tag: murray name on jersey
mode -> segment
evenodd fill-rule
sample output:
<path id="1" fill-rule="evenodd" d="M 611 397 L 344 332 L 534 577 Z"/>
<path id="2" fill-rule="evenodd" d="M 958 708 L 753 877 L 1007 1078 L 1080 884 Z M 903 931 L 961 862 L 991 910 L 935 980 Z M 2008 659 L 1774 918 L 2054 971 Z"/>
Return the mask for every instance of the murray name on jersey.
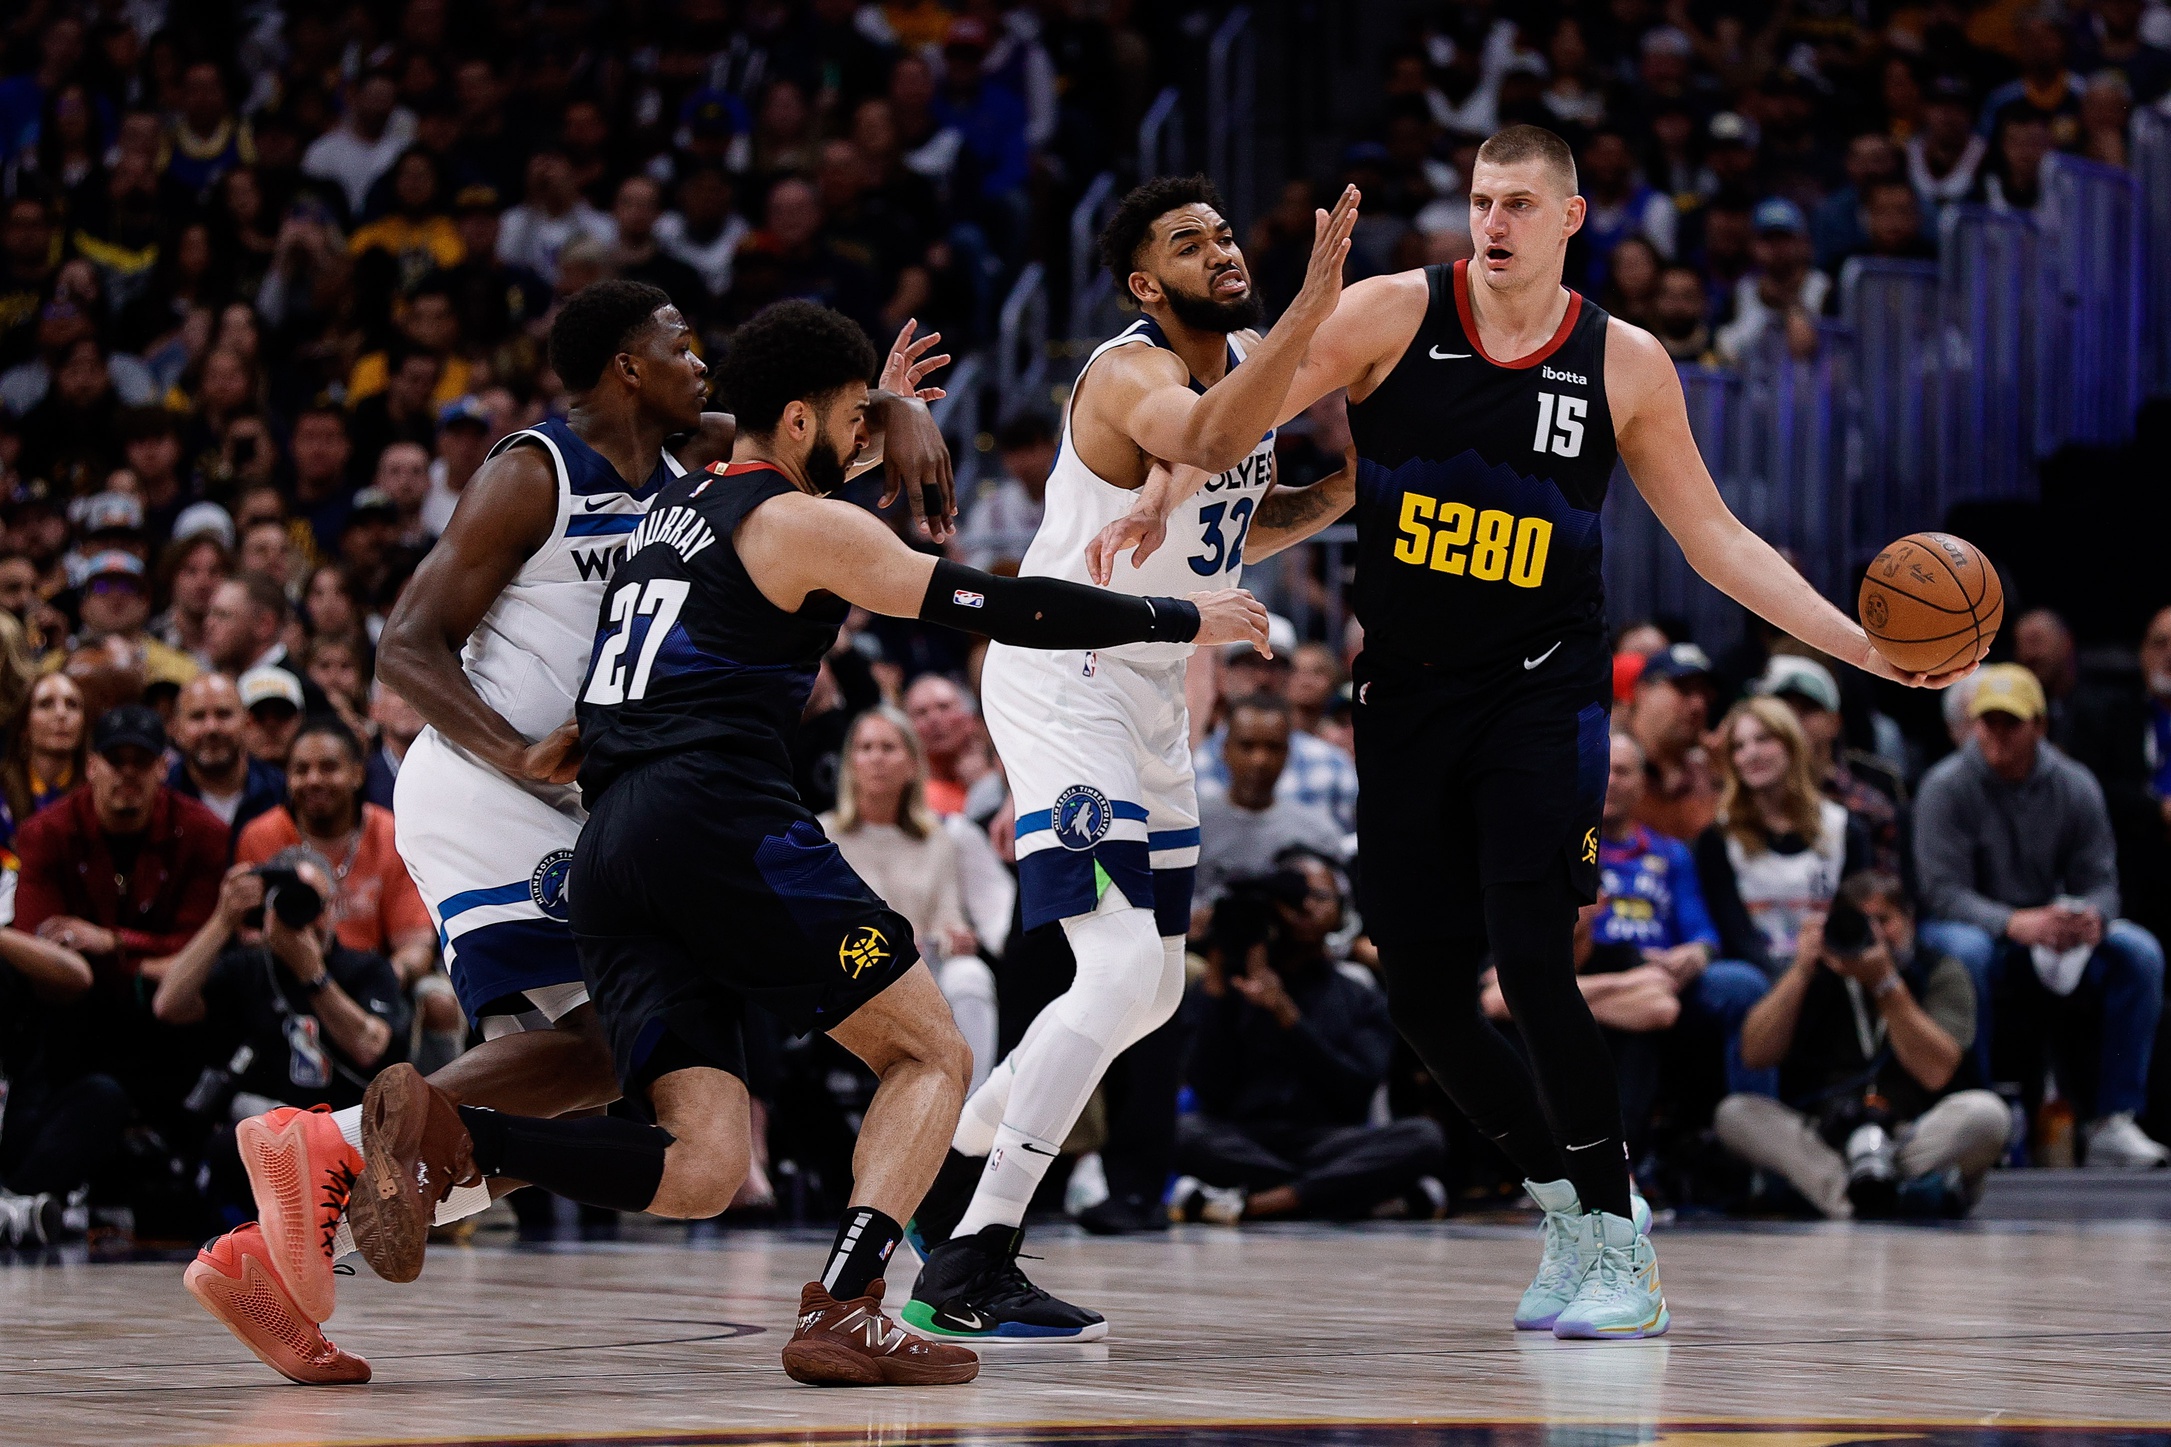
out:
<path id="1" fill-rule="evenodd" d="M 628 539 L 618 560 L 620 564 L 652 543 L 664 543 L 676 549 L 687 563 L 716 542 L 716 533 L 694 508 L 683 505 L 674 505 L 646 515 Z"/>

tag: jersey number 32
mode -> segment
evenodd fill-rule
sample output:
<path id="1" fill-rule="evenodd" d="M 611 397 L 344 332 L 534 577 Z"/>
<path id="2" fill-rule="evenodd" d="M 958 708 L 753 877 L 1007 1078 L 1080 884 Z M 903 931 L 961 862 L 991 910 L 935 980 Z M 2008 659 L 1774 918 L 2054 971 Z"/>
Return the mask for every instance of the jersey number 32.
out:
<path id="1" fill-rule="evenodd" d="M 605 706 L 645 698 L 657 654 L 678 618 L 692 585 L 687 580 L 660 578 L 622 585 L 610 599 L 609 632 L 599 639 L 584 702 Z M 636 660 L 629 662 L 625 655 L 631 643 L 636 621 L 646 617 L 649 621 Z"/>

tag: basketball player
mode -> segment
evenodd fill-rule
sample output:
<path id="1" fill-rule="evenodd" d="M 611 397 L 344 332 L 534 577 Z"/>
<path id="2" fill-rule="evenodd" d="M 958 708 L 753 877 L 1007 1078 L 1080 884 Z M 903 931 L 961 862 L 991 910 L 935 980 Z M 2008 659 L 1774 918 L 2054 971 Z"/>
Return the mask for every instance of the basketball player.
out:
<path id="1" fill-rule="evenodd" d="M 1634 1212 L 1609 1053 L 1575 982 L 1571 939 L 1578 907 L 1595 897 L 1598 824 L 1608 768 L 1609 679 L 1600 562 L 1600 507 L 1617 456 L 1699 574 L 1739 602 L 1823 652 L 1891 680 L 1939 687 L 1953 679 L 1902 674 L 1875 652 L 1864 634 L 1726 509 L 1696 451 L 1674 365 L 1657 340 L 1562 286 L 1564 248 L 1586 215 L 1569 148 L 1549 130 L 1517 125 L 1480 147 L 1470 189 L 1473 259 L 1358 282 L 1314 336 L 1281 418 L 1343 387 L 1358 458 L 1356 607 L 1366 638 L 1356 671 L 1362 903 L 1397 1023 L 1436 1080 L 1518 1166 L 1545 1214 L 1543 1261 L 1514 1324 L 1567 1337 L 1622 1338 L 1662 1334 L 1670 1324 L 1651 1245 Z M 1479 1013 L 1477 981 L 1489 953 L 1529 1054 L 1528 1066 Z M 1118 521 L 1098 551 L 1115 551 L 1151 531 L 1151 517 Z"/>
<path id="2" fill-rule="evenodd" d="M 729 454 L 734 419 L 701 410 L 707 378 L 684 321 L 658 288 L 611 280 L 582 290 L 559 312 L 550 337 L 552 365 L 572 392 L 572 414 L 504 438 L 472 482 L 440 543 L 426 556 L 389 622 L 379 662 L 386 679 L 429 723 L 408 753 L 396 799 L 399 848 L 438 924 L 458 997 L 487 1040 L 433 1077 L 450 1095 L 547 1116 L 609 1103 L 618 1093 L 606 1043 L 588 1001 L 566 916 L 564 881 L 584 814 L 571 784 L 574 694 L 588 663 L 596 609 L 625 540 L 666 480 Z M 191 1291 L 266 1363 L 302 1382 L 367 1380 L 368 1364 L 332 1346 L 316 1327 L 333 1311 L 333 1261 L 352 1247 L 340 1216 L 359 1160 L 360 1109 L 331 1114 L 284 1109 L 244 1122 L 236 1129 L 262 1220 L 209 1246 L 186 1275 Z M 883 394 L 896 472 L 930 495 L 930 516 L 947 528 L 947 455 L 920 402 Z M 908 391 L 945 358 L 923 356 L 938 336 L 912 341 L 908 324 L 884 378 Z M 476 1187 L 455 1193 L 437 1208 L 441 1222 L 483 1210 L 492 1193 Z"/>
<path id="3" fill-rule="evenodd" d="M 1077 963 L 1076 977 L 976 1091 L 963 1114 L 937 1186 L 914 1221 L 926 1260 L 902 1319 L 916 1331 L 946 1339 L 1099 1339 L 1108 1329 L 1102 1316 L 1041 1291 L 1017 1267 L 1025 1211 L 1049 1165 L 1114 1058 L 1167 1021 L 1179 1003 L 1199 826 L 1183 683 L 1191 643 L 1161 642 L 1098 650 L 1031 651 L 994 643 L 983 666 L 984 715 L 1014 792 L 1023 927 L 1061 923 Z M 1330 483 L 1297 492 L 1273 488 L 1274 413 L 1314 328 L 1333 310 L 1358 198 L 1352 189 L 1315 220 L 1315 244 L 1305 285 L 1265 342 L 1249 331 L 1262 312 L 1217 192 L 1202 176 L 1151 180 L 1121 200 L 1100 239 L 1103 262 L 1145 315 L 1092 353 L 1072 390 L 1062 447 L 1049 478 L 1045 519 L 1023 562 L 1022 575 L 1086 582 L 1085 544 L 1127 510 L 1158 460 L 1200 469 L 1201 487 L 1173 529 L 1186 544 L 1119 578 L 1124 592 L 1171 593 L 1207 582 L 1234 587 L 1247 557 L 1263 557 L 1324 525 Z"/>
<path id="4" fill-rule="evenodd" d="M 882 1268 L 939 1163 L 963 1098 L 971 1057 L 904 921 L 855 875 L 793 790 L 789 743 L 820 666 L 851 606 L 970 629 L 1013 644 L 1051 648 L 1111 647 L 1140 641 L 1264 641 L 1265 610 L 1240 589 L 1141 599 L 1044 578 L 998 578 L 911 550 L 871 513 L 831 497 L 865 444 L 872 350 L 850 321 L 810 302 L 780 302 L 740 330 L 721 373 L 739 425 L 731 465 L 665 484 L 609 587 L 580 704 L 583 797 L 593 811 L 573 857 L 567 890 L 582 963 L 627 1097 L 651 1110 L 656 1125 L 610 1117 L 540 1120 L 458 1104 L 403 1065 L 379 1075 L 363 1104 L 363 1150 L 370 1174 L 352 1203 L 358 1245 L 379 1273 L 401 1280 L 419 1270 L 433 1207 L 451 1182 L 496 1177 L 529 1181 L 577 1201 L 674 1217 L 706 1217 L 724 1209 L 748 1169 L 749 1115 L 740 1015 L 755 1000 L 791 1032 L 820 1029 L 865 1061 L 881 1081 L 857 1136 L 852 1197 L 821 1279 L 807 1284 L 784 1364 L 795 1380 L 829 1384 L 965 1382 L 978 1372 L 972 1352 L 901 1331 L 880 1312 Z"/>

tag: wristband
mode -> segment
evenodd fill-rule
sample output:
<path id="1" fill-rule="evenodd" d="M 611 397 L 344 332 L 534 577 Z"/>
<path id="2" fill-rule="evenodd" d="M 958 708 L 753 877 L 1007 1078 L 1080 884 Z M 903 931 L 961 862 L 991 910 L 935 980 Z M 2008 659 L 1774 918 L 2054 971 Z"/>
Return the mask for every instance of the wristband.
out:
<path id="1" fill-rule="evenodd" d="M 305 993 L 313 996 L 319 993 L 331 983 L 332 978 L 328 969 L 320 970 L 319 975 L 313 980 L 305 982 L 303 986 Z"/>
<path id="2" fill-rule="evenodd" d="M 1881 1000 L 1903 987 L 1903 982 L 1899 973 L 1896 969 L 1889 972 L 1882 980 L 1872 987 L 1873 996 Z"/>

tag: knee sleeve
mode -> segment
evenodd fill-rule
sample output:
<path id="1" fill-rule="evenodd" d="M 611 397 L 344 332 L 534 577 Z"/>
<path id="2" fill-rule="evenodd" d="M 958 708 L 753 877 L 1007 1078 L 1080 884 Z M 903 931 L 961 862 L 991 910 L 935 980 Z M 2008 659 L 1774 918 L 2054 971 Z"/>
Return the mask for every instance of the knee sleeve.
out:
<path id="1" fill-rule="evenodd" d="M 1062 921 L 1078 967 L 1071 987 L 1048 1008 L 1069 1030 L 1107 1046 L 1110 1058 L 1164 1022 L 1168 1015 L 1157 1014 L 1169 992 L 1169 957 L 1150 910 L 1129 906 L 1109 908 L 1109 901 L 1121 898 L 1111 890 L 1099 910 Z M 1171 1014 L 1180 995 L 1180 955 L 1175 966 L 1178 982 L 1166 1006 Z"/>

